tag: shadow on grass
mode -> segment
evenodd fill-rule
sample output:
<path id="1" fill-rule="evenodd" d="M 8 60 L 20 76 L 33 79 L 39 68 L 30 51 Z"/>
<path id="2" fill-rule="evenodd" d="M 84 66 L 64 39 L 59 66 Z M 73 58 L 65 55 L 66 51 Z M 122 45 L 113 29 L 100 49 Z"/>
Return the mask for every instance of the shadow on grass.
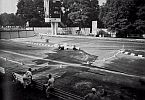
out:
<path id="1" fill-rule="evenodd" d="M 85 95 L 90 92 L 91 92 L 91 88 L 94 87 L 96 88 L 98 93 L 100 93 L 101 98 L 103 98 L 100 100 L 145 100 L 144 94 L 145 96 L 145 92 L 144 90 L 132 88 L 123 86 L 124 85 L 121 85 L 109 82 L 99 81 L 101 80 L 96 80 L 92 79 L 89 75 L 81 77 L 77 75 L 73 75 L 69 76 L 68 75 L 66 76 L 61 79 L 57 81 L 59 83 L 55 86 L 57 87 L 64 90 L 69 92 L 83 97 Z"/>
<path id="2" fill-rule="evenodd" d="M 45 64 L 43 63 L 48 63 L 50 65 L 55 65 L 59 63 L 57 63 L 52 61 L 48 61 L 41 59 L 35 59 L 37 60 L 32 60 L 32 62 L 34 62 L 38 65 Z"/>
<path id="3" fill-rule="evenodd" d="M 112 70 L 123 72 L 128 74 L 132 74 L 144 76 L 145 74 L 145 67 L 144 69 L 145 63 L 145 59 L 136 59 L 122 58 L 117 58 L 119 59 L 112 60 L 111 63 L 105 65 L 104 67 L 108 68 Z"/>

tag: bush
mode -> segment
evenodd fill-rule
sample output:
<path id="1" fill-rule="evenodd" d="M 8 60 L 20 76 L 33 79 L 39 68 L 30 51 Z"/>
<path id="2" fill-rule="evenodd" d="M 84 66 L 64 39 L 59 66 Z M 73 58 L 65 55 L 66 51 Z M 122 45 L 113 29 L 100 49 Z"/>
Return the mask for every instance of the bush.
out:
<path id="1" fill-rule="evenodd" d="M 105 30 L 100 30 L 97 35 L 98 36 L 102 35 L 100 36 L 103 37 L 110 37 L 110 33 L 109 35 L 108 32 L 103 31 Z"/>

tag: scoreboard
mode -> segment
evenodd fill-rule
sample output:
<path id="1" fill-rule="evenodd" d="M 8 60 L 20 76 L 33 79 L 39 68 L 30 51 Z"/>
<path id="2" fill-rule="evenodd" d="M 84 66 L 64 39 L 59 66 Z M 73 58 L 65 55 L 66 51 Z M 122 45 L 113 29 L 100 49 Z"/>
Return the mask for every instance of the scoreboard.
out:
<path id="1" fill-rule="evenodd" d="M 61 22 L 61 1 L 59 0 L 44 0 L 44 6 L 45 18 L 45 22 Z"/>

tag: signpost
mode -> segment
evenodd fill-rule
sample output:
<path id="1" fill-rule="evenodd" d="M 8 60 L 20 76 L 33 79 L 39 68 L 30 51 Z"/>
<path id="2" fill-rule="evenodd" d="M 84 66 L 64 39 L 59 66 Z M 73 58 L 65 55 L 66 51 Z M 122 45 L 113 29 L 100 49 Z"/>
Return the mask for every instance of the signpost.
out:
<path id="1" fill-rule="evenodd" d="M 92 34 L 97 35 L 98 30 L 97 27 L 97 21 L 92 21 Z"/>
<path id="2" fill-rule="evenodd" d="M 51 24 L 52 35 L 57 35 L 58 25 L 59 22 L 61 22 L 61 16 L 60 18 L 61 14 L 61 1 L 59 0 L 44 0 L 44 6 L 45 18 L 45 22 L 50 22 Z"/>

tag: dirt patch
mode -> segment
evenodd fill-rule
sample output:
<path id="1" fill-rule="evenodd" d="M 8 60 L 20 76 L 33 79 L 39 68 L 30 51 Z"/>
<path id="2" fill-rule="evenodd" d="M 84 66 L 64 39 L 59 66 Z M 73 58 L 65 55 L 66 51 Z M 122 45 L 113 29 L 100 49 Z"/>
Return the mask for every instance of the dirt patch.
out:
<path id="1" fill-rule="evenodd" d="M 80 64 L 85 63 L 89 61 L 90 62 L 95 61 L 97 58 L 97 56 L 91 55 L 82 50 L 56 50 L 55 52 L 57 53 L 52 53 L 54 54 L 50 53 L 46 54 L 48 55 L 47 59 L 55 60 L 67 62 L 71 63 L 75 63 Z"/>
<path id="2" fill-rule="evenodd" d="M 33 63 L 34 61 L 36 65 L 40 65 L 46 63 L 49 65 L 54 65 L 58 64 L 58 63 L 50 61 L 48 61 L 41 59 L 35 59 L 37 60 L 32 60 Z"/>

